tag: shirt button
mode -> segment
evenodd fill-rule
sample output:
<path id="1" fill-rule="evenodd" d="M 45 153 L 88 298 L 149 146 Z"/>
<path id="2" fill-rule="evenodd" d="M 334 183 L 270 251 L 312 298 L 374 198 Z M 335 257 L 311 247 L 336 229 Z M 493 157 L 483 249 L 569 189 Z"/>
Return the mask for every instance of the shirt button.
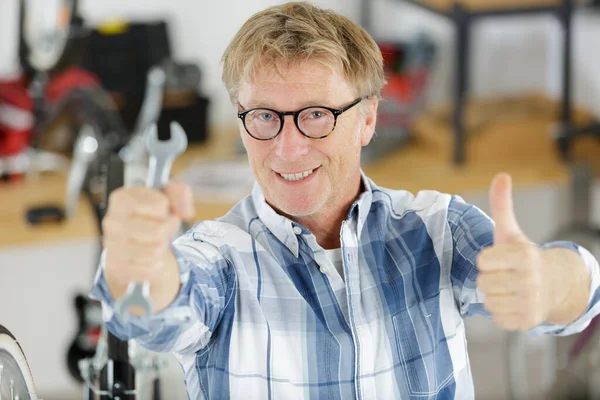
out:
<path id="1" fill-rule="evenodd" d="M 320 268 L 320 272 L 324 274 L 326 274 L 330 271 L 329 270 L 327 266 L 321 266 Z"/>
<path id="2" fill-rule="evenodd" d="M 293 227 L 293 231 L 296 235 L 300 235 L 302 233 L 302 229 L 300 227 L 296 226 Z"/>

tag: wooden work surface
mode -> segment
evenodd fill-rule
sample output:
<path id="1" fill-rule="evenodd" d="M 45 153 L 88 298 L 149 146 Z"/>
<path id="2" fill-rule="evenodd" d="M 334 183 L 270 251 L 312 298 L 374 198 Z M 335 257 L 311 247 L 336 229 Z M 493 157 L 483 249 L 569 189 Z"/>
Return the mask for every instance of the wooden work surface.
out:
<path id="1" fill-rule="evenodd" d="M 416 125 L 414 140 L 377 162 L 363 167 L 365 171 L 378 185 L 415 192 L 426 188 L 451 193 L 464 193 L 470 191 L 486 191 L 495 173 L 502 171 L 511 173 L 516 186 L 534 186 L 545 182 L 564 183 L 568 178 L 568 171 L 559 158 L 549 133 L 556 111 L 556 105 L 548 101 L 533 98 L 524 100 L 474 104 L 468 108 L 467 118 L 470 134 L 466 150 L 467 162 L 464 166 L 454 166 L 451 161 L 453 138 L 452 133 L 447 123 L 448 109 L 429 113 L 420 118 Z M 61 224 L 31 227 L 25 223 L 24 217 L 27 207 L 49 203 L 64 205 L 65 174 L 56 174 L 24 182 L 0 185 L 0 247 L 48 241 L 58 241 L 97 236 L 98 232 L 88 204 L 82 200 L 75 217 Z M 173 169 L 173 175 L 200 160 L 230 158 L 238 135 L 234 132 L 212 133 L 210 142 L 201 146 L 191 146 L 186 153 L 176 160 Z M 218 218 L 229 210 L 234 202 L 216 203 L 198 202 L 196 219 Z M 600 149 L 596 141 L 586 138 L 577 140 L 576 151 L 578 157 L 600 159 Z M 583 120 L 588 117 L 580 115 L 578 119 Z"/>
<path id="2" fill-rule="evenodd" d="M 0 183 L 0 248 L 10 246 L 40 242 L 86 238 L 100 235 L 90 204 L 81 197 L 75 216 L 59 224 L 49 224 L 32 226 L 26 223 L 25 215 L 28 209 L 35 206 L 50 205 L 64 206 L 65 200 L 67 171 L 61 172 L 49 173 L 26 180 L 12 183 Z M 221 159 L 231 154 L 231 145 L 235 134 L 231 132 L 223 134 L 215 134 L 213 140 L 205 145 L 190 145 L 187 151 L 176 160 L 173 165 L 172 173 L 176 174 L 191 163 L 200 159 Z M 210 203 L 202 202 L 197 207 L 197 219 L 208 219 L 223 215 L 234 204 Z"/>
<path id="3" fill-rule="evenodd" d="M 451 10 L 454 5 L 458 3 L 470 11 L 478 11 L 478 12 L 494 10 L 502 10 L 511 9 L 544 7 L 555 6 L 561 4 L 563 0 L 418 0 L 414 2 L 422 3 L 431 8 L 446 12 Z"/>

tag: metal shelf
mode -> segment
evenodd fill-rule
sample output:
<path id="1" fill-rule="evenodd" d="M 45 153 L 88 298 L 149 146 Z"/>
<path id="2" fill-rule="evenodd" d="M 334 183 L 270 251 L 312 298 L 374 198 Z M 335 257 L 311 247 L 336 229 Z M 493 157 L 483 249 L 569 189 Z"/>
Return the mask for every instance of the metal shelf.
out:
<path id="1" fill-rule="evenodd" d="M 569 132 L 572 128 L 571 92 L 572 56 L 572 18 L 575 0 L 525 0 L 517 2 L 517 0 L 465 0 L 461 1 L 449 0 L 396 0 L 418 7 L 449 19 L 455 26 L 456 31 L 453 100 L 454 111 L 453 116 L 454 143 L 453 162 L 458 165 L 465 163 L 465 143 L 466 139 L 464 117 L 466 99 L 469 91 L 470 41 L 473 24 L 482 18 L 491 17 L 528 15 L 542 15 L 547 14 L 554 15 L 560 22 L 563 32 L 562 79 L 562 105 L 558 124 L 562 132 Z M 368 31 L 370 24 L 370 6 L 371 0 L 362 0 L 361 7 L 363 14 L 363 25 Z M 563 146 L 568 140 L 558 141 L 558 146 L 563 153 Z M 557 137 L 564 137 L 565 133 L 559 133 Z"/>

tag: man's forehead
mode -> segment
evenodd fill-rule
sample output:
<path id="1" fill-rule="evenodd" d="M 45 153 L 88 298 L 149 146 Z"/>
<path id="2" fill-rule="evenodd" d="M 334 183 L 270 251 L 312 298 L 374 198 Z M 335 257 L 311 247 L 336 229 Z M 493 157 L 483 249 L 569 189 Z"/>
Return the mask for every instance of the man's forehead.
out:
<path id="1" fill-rule="evenodd" d="M 345 81 L 343 77 L 336 71 L 319 64 L 311 63 L 305 63 L 287 67 L 279 66 L 280 67 L 270 66 L 258 68 L 242 80 L 242 83 L 257 88 L 279 86 L 299 86 L 299 89 L 306 85 L 311 86 L 324 86 L 337 85 Z"/>
<path id="2" fill-rule="evenodd" d="M 290 76 L 301 74 L 308 76 L 320 77 L 329 76 L 344 75 L 341 66 L 332 65 L 318 60 L 288 61 L 283 60 L 274 62 L 269 62 L 264 60 L 255 62 L 252 67 L 248 70 L 250 77 L 261 78 L 278 78 L 281 80 L 285 80 Z"/>
<path id="3" fill-rule="evenodd" d="M 239 101 L 253 107 L 260 106 L 275 106 L 284 102 L 290 106 L 293 101 L 294 106 L 299 106 L 330 103 L 335 104 L 339 98 L 343 99 L 347 97 L 347 92 L 352 93 L 349 83 L 336 71 L 317 63 L 307 63 L 284 68 L 280 67 L 277 71 L 274 67 L 262 68 L 240 82 L 238 97 Z"/>

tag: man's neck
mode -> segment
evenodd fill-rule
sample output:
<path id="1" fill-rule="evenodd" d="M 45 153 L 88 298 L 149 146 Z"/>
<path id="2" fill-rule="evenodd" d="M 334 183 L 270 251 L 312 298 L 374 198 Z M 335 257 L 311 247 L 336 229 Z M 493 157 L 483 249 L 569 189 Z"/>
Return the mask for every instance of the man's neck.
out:
<path id="1" fill-rule="evenodd" d="M 319 245 L 326 249 L 335 249 L 341 247 L 340 239 L 341 225 L 346 218 L 349 210 L 356 199 L 364 190 L 364 186 L 361 177 L 355 193 L 344 202 L 340 202 L 339 206 L 335 208 L 329 208 L 318 214 L 305 217 L 294 217 L 288 216 L 288 218 L 297 222 L 312 232 L 315 236 Z"/>
<path id="2" fill-rule="evenodd" d="M 315 236 L 319 245 L 326 249 L 333 249 L 341 247 L 340 240 L 340 234 L 342 222 L 345 220 L 346 213 L 348 208 L 346 208 L 346 212 L 342 211 L 331 216 L 317 217 L 295 218 L 296 221 L 312 232 Z"/>

